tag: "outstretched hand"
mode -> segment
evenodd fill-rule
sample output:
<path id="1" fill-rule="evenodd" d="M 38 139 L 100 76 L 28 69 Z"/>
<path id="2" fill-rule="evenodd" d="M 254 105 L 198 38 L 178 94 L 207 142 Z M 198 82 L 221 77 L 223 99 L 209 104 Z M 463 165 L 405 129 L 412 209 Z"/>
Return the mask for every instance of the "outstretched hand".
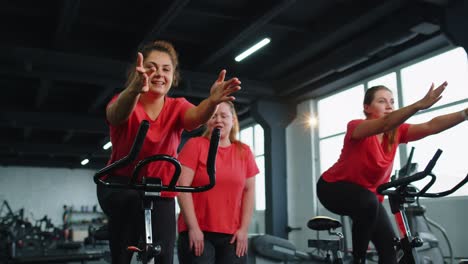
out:
<path id="1" fill-rule="evenodd" d="M 145 93 L 149 91 L 149 84 L 152 76 L 156 71 L 155 67 L 152 67 L 148 69 L 145 69 L 143 65 L 143 61 L 144 59 L 142 53 L 138 52 L 137 62 L 135 70 L 139 75 L 140 79 L 136 82 L 139 82 L 136 86 L 135 88 L 138 89 L 139 94 L 140 93 Z"/>
<path id="2" fill-rule="evenodd" d="M 210 90 L 210 97 L 213 102 L 217 104 L 228 101 L 232 101 L 236 99 L 231 94 L 241 89 L 240 85 L 241 83 L 239 79 L 235 77 L 225 81 L 226 70 L 222 70 L 219 74 L 218 78 L 213 84 Z"/>
<path id="3" fill-rule="evenodd" d="M 446 81 L 445 82 L 441 84 L 441 85 L 434 89 L 434 84 L 432 83 L 431 87 L 427 93 L 422 99 L 418 101 L 418 103 L 420 110 L 426 109 L 430 107 L 440 100 L 442 97 L 442 93 L 445 89 L 448 84 Z"/>

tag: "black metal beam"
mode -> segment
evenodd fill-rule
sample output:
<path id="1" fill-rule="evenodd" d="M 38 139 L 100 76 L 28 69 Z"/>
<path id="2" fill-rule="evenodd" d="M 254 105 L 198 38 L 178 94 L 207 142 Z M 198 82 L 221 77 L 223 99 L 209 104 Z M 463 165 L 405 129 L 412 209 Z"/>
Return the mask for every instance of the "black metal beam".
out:
<path id="1" fill-rule="evenodd" d="M 71 30 L 73 24 L 78 17 L 80 4 L 80 0 L 63 0 L 59 2 L 61 3 L 61 7 L 54 40 L 54 45 L 56 49 L 60 49 L 64 47 L 65 42 L 69 37 Z"/>
<path id="2" fill-rule="evenodd" d="M 285 0 L 280 3 L 276 5 L 269 10 L 264 14 L 254 21 L 240 32 L 232 39 L 220 45 L 220 48 L 213 53 L 205 60 L 200 64 L 200 68 L 206 67 L 208 65 L 212 63 L 224 55 L 233 48 L 237 46 L 240 42 L 251 36 L 252 34 L 257 33 L 259 29 L 269 22 L 278 15 L 293 4 L 296 0 Z"/>
<path id="3" fill-rule="evenodd" d="M 369 60 L 381 58 L 383 53 L 396 49 L 416 39 L 422 35 L 412 31 L 411 28 L 424 22 L 424 18 L 415 14 L 412 16 L 403 16 L 407 18 L 396 21 L 394 18 L 389 18 L 381 22 L 378 27 L 368 31 L 359 38 L 353 39 L 324 56 L 312 62 L 277 82 L 275 88 L 279 95 L 293 97 L 302 93 L 315 83 L 327 77 L 344 72 Z M 407 14 L 412 12 L 409 10 L 401 13 Z M 289 89 L 283 89 L 286 85 Z"/>
<path id="4" fill-rule="evenodd" d="M 97 145 L 93 145 L 73 144 L 75 145 L 67 144 L 56 144 L 36 143 L 32 144 L 25 142 L 14 142 L 2 140 L 0 143 L 0 155 L 8 154 L 13 153 L 22 153 L 22 155 L 27 156 L 33 155 L 36 156 L 40 156 L 67 157 L 78 157 L 76 158 L 84 157 L 90 155 L 97 158 L 109 158 L 110 154 L 110 151 L 104 151 L 101 146 Z"/>
<path id="5" fill-rule="evenodd" d="M 221 20 L 227 20 L 239 22 L 244 22 L 245 18 L 241 16 L 230 15 L 226 14 L 222 14 L 219 12 L 211 12 L 206 10 L 202 10 L 191 8 L 185 8 L 181 13 L 191 15 L 202 17 L 209 17 Z M 278 29 L 287 31 L 308 34 L 306 33 L 311 33 L 310 29 L 301 26 L 295 25 L 289 25 L 281 23 L 273 22 L 268 22 L 268 26 Z"/>
<path id="6" fill-rule="evenodd" d="M 108 134 L 108 128 L 104 119 L 85 115 L 72 115 L 68 113 L 31 112 L 12 112 L 2 111 L 0 114 L 0 127 L 29 128 L 36 128 L 50 130 L 73 130 L 78 132 L 82 132 L 102 134 Z"/>
<path id="7" fill-rule="evenodd" d="M 0 72 L 9 75 L 61 81 L 73 81 L 99 85 L 110 88 L 123 87 L 126 76 L 126 71 L 130 64 L 120 61 L 112 60 L 74 54 L 68 54 L 46 50 L 26 48 L 0 47 Z M 269 85 L 263 82 L 247 79 L 238 76 L 242 83 L 242 90 L 235 94 L 241 101 L 244 96 L 246 100 L 250 100 L 250 96 L 274 96 L 274 92 Z M 217 74 L 208 74 L 200 72 L 188 71 L 183 70 L 181 74 L 184 80 L 188 80 L 192 83 L 191 88 L 195 93 L 208 91 L 213 83 L 217 78 Z M 101 96 L 90 105 L 90 111 L 99 105 L 98 99 L 102 99 Z M 108 95 L 109 89 L 100 94 L 104 97 Z M 24 63 L 27 61 L 30 67 L 25 70 Z"/>
<path id="8" fill-rule="evenodd" d="M 40 82 L 40 86 L 38 89 L 38 91 L 36 96 L 35 105 L 36 108 L 40 108 L 43 104 L 48 96 L 49 90 L 51 87 L 51 81 L 47 79 L 41 79 Z"/>
<path id="9" fill-rule="evenodd" d="M 102 90 L 96 98 L 88 109 L 88 113 L 91 113 L 97 110 L 99 106 L 103 106 L 102 105 L 107 102 L 105 100 L 112 96 L 115 92 L 116 89 L 112 86 L 113 87 L 108 87 Z"/>
<path id="10" fill-rule="evenodd" d="M 331 28 L 328 32 L 326 31 L 319 35 L 311 35 L 308 39 L 303 41 L 304 47 L 295 51 L 288 59 L 282 60 L 282 62 L 273 67 L 269 67 L 266 71 L 260 74 L 261 77 L 266 78 L 270 78 L 302 62 L 307 58 L 311 58 L 322 52 L 326 49 L 335 45 L 340 42 L 350 38 L 355 34 L 364 30 L 372 25 L 384 17 L 390 14 L 401 7 L 406 1 L 401 0 L 384 1 L 382 4 L 371 10 L 364 15 L 348 23 L 344 23 L 340 28 Z"/>
<path id="11" fill-rule="evenodd" d="M 57 159 L 52 157 L 48 158 L 38 158 L 16 157 L 0 157 L 0 165 L 5 166 L 37 167 L 56 168 L 64 168 L 83 169 L 87 169 L 96 170 L 102 168 L 106 165 L 107 159 L 95 159 L 91 160 L 85 167 L 80 164 L 81 160 L 74 161 L 67 159 Z"/>
<path id="12" fill-rule="evenodd" d="M 152 28 L 149 33 L 145 36 L 143 40 L 140 44 L 140 46 L 146 43 L 147 42 L 152 41 L 158 38 L 160 35 L 179 14 L 184 7 L 188 4 L 190 0 L 173 0 L 171 5 L 167 8 L 166 7 L 166 12 L 161 16 Z"/>

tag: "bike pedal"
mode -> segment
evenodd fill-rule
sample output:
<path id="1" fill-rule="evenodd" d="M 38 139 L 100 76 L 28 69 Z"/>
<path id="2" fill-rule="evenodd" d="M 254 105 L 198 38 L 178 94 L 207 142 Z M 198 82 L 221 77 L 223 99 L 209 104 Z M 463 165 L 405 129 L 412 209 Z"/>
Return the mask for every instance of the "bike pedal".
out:
<path id="1" fill-rule="evenodd" d="M 142 252 L 143 250 L 135 246 L 128 246 L 127 249 L 128 251 L 137 252 Z"/>

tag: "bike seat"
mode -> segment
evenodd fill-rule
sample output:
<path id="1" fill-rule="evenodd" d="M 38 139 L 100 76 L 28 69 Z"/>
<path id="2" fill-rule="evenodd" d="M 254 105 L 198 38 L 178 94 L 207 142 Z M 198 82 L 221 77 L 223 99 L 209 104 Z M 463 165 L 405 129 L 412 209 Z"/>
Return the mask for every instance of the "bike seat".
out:
<path id="1" fill-rule="evenodd" d="M 334 229 L 338 228 L 342 226 L 341 222 L 335 219 L 325 216 L 316 216 L 308 221 L 307 225 L 310 229 L 318 231 Z"/>

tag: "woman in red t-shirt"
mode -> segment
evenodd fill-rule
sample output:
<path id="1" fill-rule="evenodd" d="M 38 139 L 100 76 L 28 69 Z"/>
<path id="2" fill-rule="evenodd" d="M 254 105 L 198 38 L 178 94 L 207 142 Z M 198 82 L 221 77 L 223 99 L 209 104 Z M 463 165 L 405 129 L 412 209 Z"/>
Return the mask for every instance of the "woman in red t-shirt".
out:
<path id="1" fill-rule="evenodd" d="M 394 233 L 390 220 L 382 204 L 383 197 L 376 194 L 376 188 L 381 184 L 389 181 L 393 163 L 398 144 L 418 140 L 427 136 L 441 132 L 462 122 L 467 119 L 468 108 L 462 111 L 436 117 L 426 123 L 416 124 L 409 124 L 403 123 L 418 111 L 429 108 L 439 100 L 448 83 L 444 83 L 436 88 L 432 85 L 427 94 L 420 100 L 415 103 L 394 111 L 394 100 L 391 90 L 384 86 L 376 86 L 367 90 L 364 99 L 364 112 L 367 118 L 363 120 L 354 120 L 348 123 L 347 131 L 344 140 L 344 145 L 339 159 L 333 166 L 323 173 L 317 184 L 317 194 L 320 201 L 331 212 L 341 215 L 348 215 L 352 220 L 352 238 L 354 263 L 364 263 L 369 241 L 372 241 L 379 255 L 379 263 L 396 263 L 396 254 L 393 243 Z"/>
<path id="2" fill-rule="evenodd" d="M 197 107 L 193 105 L 183 98 L 171 98 L 166 95 L 171 87 L 177 85 L 179 81 L 179 71 L 177 54 L 174 48 L 170 43 L 163 41 L 155 41 L 144 46 L 138 56 L 135 64 L 129 74 L 125 89 L 111 100 L 106 109 L 106 116 L 109 127 L 112 146 L 112 152 L 109 163 L 116 161 L 124 157 L 129 151 L 140 124 L 142 120 L 148 120 L 151 124 L 140 153 L 135 162 L 109 176 L 108 181 L 127 183 L 136 162 L 146 157 L 157 154 L 164 154 L 176 156 L 181 134 L 183 129 L 191 130 L 207 122 L 215 111 L 219 103 L 234 100 L 232 93 L 240 89 L 240 82 L 236 77 L 225 81 L 226 70 L 222 70 L 211 88 L 209 97 L 201 102 Z M 136 190 L 109 189 L 99 185 L 97 191 L 99 202 L 109 221 L 110 244 L 112 263 L 130 263 L 133 254 L 126 250 L 127 246 L 136 246 L 140 235 L 144 230 L 143 214 L 140 198 Z M 163 193 L 161 198 L 154 197 L 153 240 L 161 243 L 162 252 L 155 261 L 159 263 L 172 263 L 175 240 L 175 194 Z M 167 164 L 157 164 L 151 163 L 141 174 L 161 178 L 166 185 L 172 175 L 172 166 Z"/>
<path id="3" fill-rule="evenodd" d="M 183 166 L 179 184 L 185 186 L 199 186 L 206 185 L 209 181 L 206 169 L 206 159 L 209 147 L 210 132 L 216 127 L 220 128 L 221 134 L 216 163 L 216 183 L 212 190 L 200 193 L 178 193 L 178 200 L 181 210 L 178 220 L 179 238 L 177 242 L 179 262 L 183 264 L 192 263 L 218 263 L 222 264 L 239 263 L 246 263 L 246 257 L 248 241 L 247 233 L 253 211 L 254 201 L 255 176 L 259 171 L 250 148 L 236 139 L 238 128 L 237 117 L 232 102 L 225 102 L 220 104 L 216 112 L 207 124 L 207 129 L 202 137 L 192 138 L 184 146 L 179 156 L 179 160 Z"/>

